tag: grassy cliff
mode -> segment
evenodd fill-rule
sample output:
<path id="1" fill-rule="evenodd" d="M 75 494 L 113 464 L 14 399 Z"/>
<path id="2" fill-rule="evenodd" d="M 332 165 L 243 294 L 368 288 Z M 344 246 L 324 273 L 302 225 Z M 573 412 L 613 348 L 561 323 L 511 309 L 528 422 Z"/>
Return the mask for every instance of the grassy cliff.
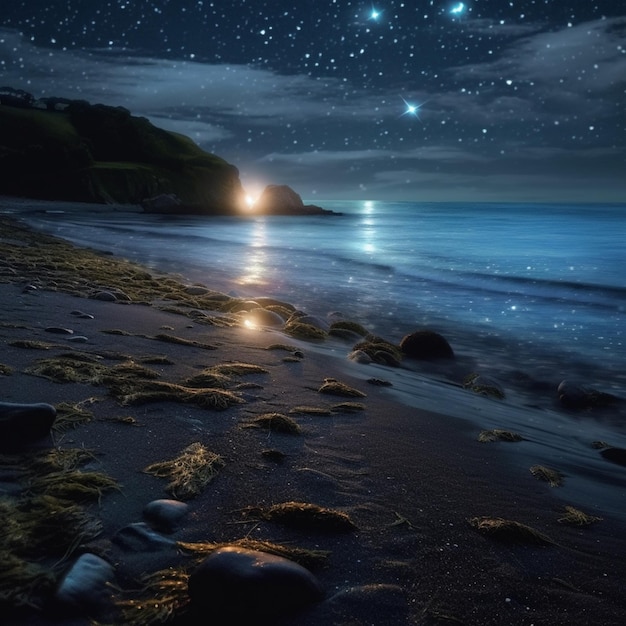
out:
<path id="1" fill-rule="evenodd" d="M 71 101 L 63 111 L 0 104 L 0 194 L 60 200 L 111 203 L 141 203 L 144 199 L 163 194 L 175 194 L 183 204 L 180 210 L 211 214 L 236 212 L 241 205 L 242 192 L 237 169 L 219 157 L 203 151 L 187 137 L 155 127 L 147 119 L 133 116 L 125 108 L 91 104 L 81 101 Z"/>

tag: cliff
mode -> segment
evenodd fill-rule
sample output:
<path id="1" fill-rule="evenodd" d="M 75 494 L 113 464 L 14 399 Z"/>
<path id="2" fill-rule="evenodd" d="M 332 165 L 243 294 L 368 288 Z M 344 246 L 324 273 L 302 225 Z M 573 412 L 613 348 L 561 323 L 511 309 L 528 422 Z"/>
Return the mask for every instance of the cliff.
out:
<path id="1" fill-rule="evenodd" d="M 237 168 L 217 156 L 203 151 L 187 137 L 155 127 L 145 118 L 133 116 L 124 108 L 90 104 L 83 101 L 50 98 L 40 101 L 3 92 L 0 98 L 0 194 L 54 200 L 107 203 L 141 203 L 148 198 L 164 195 L 174 195 L 178 200 L 177 213 L 226 214 L 238 212 L 242 205 L 243 194 Z"/>

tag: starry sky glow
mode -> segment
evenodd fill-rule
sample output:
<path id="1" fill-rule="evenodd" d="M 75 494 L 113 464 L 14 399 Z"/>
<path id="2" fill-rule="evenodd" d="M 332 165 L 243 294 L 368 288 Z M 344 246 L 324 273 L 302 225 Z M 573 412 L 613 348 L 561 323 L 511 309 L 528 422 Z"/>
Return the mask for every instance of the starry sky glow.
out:
<path id="1" fill-rule="evenodd" d="M 289 184 L 308 200 L 339 199 L 435 201 L 626 201 L 626 4 L 612 0 L 467 0 L 381 0 L 377 1 L 323 0 L 307 3 L 284 0 L 108 0 L 13 0 L 0 6 L 0 84 L 26 90 L 38 97 L 51 95 L 123 106 L 159 126 L 189 135 L 204 149 L 217 153 L 239 167 L 244 184 L 252 195 L 269 183 Z"/>

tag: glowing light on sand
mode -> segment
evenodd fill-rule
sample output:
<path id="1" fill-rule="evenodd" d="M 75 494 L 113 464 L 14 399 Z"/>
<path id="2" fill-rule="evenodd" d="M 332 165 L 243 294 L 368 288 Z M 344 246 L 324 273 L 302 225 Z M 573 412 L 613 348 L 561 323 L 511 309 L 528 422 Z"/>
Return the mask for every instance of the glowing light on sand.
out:
<path id="1" fill-rule="evenodd" d="M 258 329 L 258 325 L 253 321 L 249 319 L 245 319 L 244 322 L 244 326 L 249 329 L 253 330 L 257 330 Z"/>

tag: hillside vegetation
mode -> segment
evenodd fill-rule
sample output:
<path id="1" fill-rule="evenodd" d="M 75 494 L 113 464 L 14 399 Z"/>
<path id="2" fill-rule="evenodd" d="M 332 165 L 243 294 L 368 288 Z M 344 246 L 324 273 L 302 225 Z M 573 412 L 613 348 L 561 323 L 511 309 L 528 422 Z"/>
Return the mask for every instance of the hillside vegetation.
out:
<path id="1" fill-rule="evenodd" d="M 63 101 L 62 111 L 58 100 L 37 101 L 3 96 L 0 91 L 0 194 L 46 199 L 106 203 L 140 203 L 145 199 L 164 194 L 175 194 L 185 211 L 212 214 L 237 212 L 241 205 L 242 191 L 237 169 L 222 159 L 201 149 L 189 138 L 156 127 L 145 118 L 133 116 L 125 108 L 90 104 L 84 101 Z"/>

